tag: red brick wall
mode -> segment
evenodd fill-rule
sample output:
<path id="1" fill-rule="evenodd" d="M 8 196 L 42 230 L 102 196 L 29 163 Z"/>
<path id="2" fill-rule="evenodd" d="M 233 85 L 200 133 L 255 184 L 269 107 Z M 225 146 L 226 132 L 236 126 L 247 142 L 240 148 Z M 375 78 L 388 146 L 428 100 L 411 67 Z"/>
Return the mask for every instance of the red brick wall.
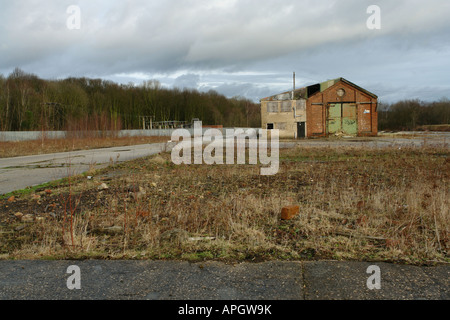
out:
<path id="1" fill-rule="evenodd" d="M 307 116 L 307 137 L 318 137 L 326 135 L 326 130 L 325 125 L 326 121 L 325 116 L 326 118 L 325 110 L 322 105 L 314 105 L 314 103 L 323 103 L 323 93 L 318 93 L 307 100 L 306 112 Z"/>
<path id="2" fill-rule="evenodd" d="M 357 105 L 358 125 L 358 135 L 363 136 L 370 136 L 378 134 L 378 124 L 377 99 L 341 81 L 331 87 L 311 97 L 307 101 L 307 137 L 319 137 L 327 135 L 326 124 L 327 110 L 326 110 L 328 103 L 337 103 L 341 102 L 348 103 L 360 103 Z M 337 95 L 337 90 L 341 88 L 345 89 L 346 94 L 342 98 Z M 371 104 L 360 104 L 363 102 L 371 102 Z M 324 103 L 321 105 L 313 105 L 316 103 Z M 370 113 L 364 112 L 370 109 Z"/>

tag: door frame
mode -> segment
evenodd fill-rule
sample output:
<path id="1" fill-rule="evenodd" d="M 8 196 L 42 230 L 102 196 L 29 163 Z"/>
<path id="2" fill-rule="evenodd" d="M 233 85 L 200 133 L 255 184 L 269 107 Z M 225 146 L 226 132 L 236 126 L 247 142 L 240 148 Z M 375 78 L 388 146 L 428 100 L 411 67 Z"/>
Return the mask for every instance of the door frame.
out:
<path id="1" fill-rule="evenodd" d="M 306 122 L 304 121 L 298 121 L 300 122 L 296 122 L 297 130 L 297 139 L 305 139 L 306 137 L 307 132 L 306 129 Z M 302 134 L 300 134 L 300 128 L 302 128 Z"/>

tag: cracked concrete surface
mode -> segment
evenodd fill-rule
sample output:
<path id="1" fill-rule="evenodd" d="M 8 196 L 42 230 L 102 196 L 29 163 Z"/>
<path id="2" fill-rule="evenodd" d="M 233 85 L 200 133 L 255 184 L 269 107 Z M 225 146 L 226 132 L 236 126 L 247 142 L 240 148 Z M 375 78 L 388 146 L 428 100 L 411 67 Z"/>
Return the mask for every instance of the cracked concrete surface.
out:
<path id="1" fill-rule="evenodd" d="M 0 261 L 0 299 L 7 300 L 450 300 L 450 266 L 423 267 L 371 262 L 340 262 L 336 261 L 290 262 L 274 261 L 259 263 L 248 263 L 228 264 L 217 262 L 192 263 L 180 261 L 109 261 L 90 260 L 86 261 Z M 381 290 L 370 290 L 367 285 L 367 281 L 370 276 L 366 271 L 370 265 L 377 265 L 381 271 L 380 278 Z M 67 285 L 71 273 L 67 273 L 68 267 L 73 265 L 79 266 L 81 289 L 70 290 Z"/>
<path id="2" fill-rule="evenodd" d="M 113 163 L 125 161 L 152 155 L 166 150 L 167 146 L 166 142 L 165 143 L 149 144 L 118 148 L 118 147 L 59 153 L 48 154 L 0 159 L 0 194 L 4 194 L 10 192 L 41 184 L 73 175 L 80 174 L 87 171 L 91 168 L 99 169 Z"/>

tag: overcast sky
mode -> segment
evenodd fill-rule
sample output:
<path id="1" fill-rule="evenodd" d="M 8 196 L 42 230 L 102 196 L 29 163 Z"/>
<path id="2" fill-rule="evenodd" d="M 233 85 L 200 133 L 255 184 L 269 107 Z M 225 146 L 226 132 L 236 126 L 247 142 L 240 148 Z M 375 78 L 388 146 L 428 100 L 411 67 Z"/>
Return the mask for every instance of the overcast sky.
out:
<path id="1" fill-rule="evenodd" d="M 450 98 L 450 0 L 258 0 L 127 0 L 69 0 L 44 1 L 40 0 L 0 0 L 0 73 L 7 77 L 16 66 L 45 79 L 58 79 L 72 76 L 110 79 L 116 82 L 141 84 L 144 80 L 157 79 L 166 87 L 193 88 L 203 91 L 213 89 L 228 96 L 243 96 L 257 101 L 262 98 L 292 89 L 292 72 L 297 74 L 297 88 L 334 78 L 343 77 L 378 95 L 383 102 L 394 102 L 400 99 L 413 98 L 429 101 Z M 366 24 L 370 16 L 366 9 L 371 5 L 377 5 L 381 10 L 381 29 L 369 29 Z M 76 11 L 66 11 L 73 4 L 80 9 L 80 24 L 78 29 Z"/>

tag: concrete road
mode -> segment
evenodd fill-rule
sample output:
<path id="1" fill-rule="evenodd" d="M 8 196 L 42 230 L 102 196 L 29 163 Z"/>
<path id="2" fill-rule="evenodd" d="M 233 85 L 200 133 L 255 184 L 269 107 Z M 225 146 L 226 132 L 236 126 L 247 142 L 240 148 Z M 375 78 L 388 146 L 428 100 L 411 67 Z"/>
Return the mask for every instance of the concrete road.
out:
<path id="1" fill-rule="evenodd" d="M 0 261 L 0 300 L 175 300 L 344 300 L 450 300 L 450 266 L 424 267 L 397 265 L 385 263 L 322 261 L 314 262 L 286 262 L 244 263 L 233 265 L 216 262 L 194 263 L 174 261 L 105 261 L 90 260 L 86 261 Z M 369 266 L 378 266 L 378 273 L 368 272 Z M 369 289 L 368 284 L 373 285 L 378 282 L 381 287 Z M 79 269 L 74 271 L 67 268 L 76 265 Z"/>
<path id="2" fill-rule="evenodd" d="M 155 154 L 165 150 L 167 143 L 159 143 L 157 144 L 150 144 L 89 150 L 28 156 L 0 159 L 0 195 L 40 184 L 85 172 L 92 168 L 101 168 L 113 163 L 130 160 Z"/>

